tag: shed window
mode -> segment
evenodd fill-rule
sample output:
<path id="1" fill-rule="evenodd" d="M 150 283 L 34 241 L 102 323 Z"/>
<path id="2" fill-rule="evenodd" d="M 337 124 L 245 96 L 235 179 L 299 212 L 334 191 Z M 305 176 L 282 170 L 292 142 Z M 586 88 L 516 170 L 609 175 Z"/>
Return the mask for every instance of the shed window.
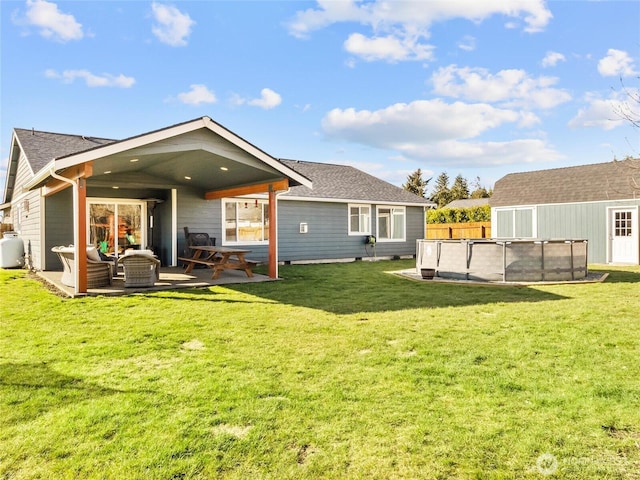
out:
<path id="1" fill-rule="evenodd" d="M 349 235 L 367 235 L 371 233 L 371 207 L 368 205 L 349 205 Z"/>

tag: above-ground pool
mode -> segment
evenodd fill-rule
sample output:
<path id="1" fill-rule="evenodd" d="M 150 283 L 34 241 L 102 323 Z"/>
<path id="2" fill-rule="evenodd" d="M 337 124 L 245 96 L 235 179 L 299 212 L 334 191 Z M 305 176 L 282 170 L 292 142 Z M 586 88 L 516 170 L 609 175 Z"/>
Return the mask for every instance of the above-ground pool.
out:
<path id="1" fill-rule="evenodd" d="M 448 279 L 513 282 L 561 281 L 581 280 L 587 277 L 587 240 L 503 239 L 486 239 L 440 240 L 417 239 L 416 269 L 425 279 L 434 276 Z"/>

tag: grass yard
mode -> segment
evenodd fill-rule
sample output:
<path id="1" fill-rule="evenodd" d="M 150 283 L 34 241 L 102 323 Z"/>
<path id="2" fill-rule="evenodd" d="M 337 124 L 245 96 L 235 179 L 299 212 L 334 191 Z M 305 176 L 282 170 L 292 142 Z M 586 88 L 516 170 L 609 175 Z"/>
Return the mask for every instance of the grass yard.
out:
<path id="1" fill-rule="evenodd" d="M 472 286 L 410 281 L 385 272 L 413 267 L 414 261 L 401 261 L 280 267 L 283 281 L 116 297 L 62 299 L 24 271 L 0 270 L 0 479 L 116 479 L 513 479 L 640 479 L 640 267 L 613 268 L 606 283 L 526 287 Z"/>

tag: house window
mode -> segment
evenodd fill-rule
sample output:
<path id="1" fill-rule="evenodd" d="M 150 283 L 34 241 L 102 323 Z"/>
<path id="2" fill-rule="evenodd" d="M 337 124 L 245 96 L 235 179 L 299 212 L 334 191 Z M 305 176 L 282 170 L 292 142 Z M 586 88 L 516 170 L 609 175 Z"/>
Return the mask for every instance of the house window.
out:
<path id="1" fill-rule="evenodd" d="M 405 241 L 406 235 L 406 212 L 405 207 L 377 207 L 377 241 Z"/>
<path id="2" fill-rule="evenodd" d="M 259 200 L 247 199 L 230 199 L 224 201 L 224 223 L 223 244 L 237 243 L 239 244 L 254 243 L 267 243 L 269 239 L 269 214 L 268 202 Z"/>
<path id="3" fill-rule="evenodd" d="M 371 209 L 369 205 L 349 205 L 349 235 L 367 235 L 371 233 Z"/>

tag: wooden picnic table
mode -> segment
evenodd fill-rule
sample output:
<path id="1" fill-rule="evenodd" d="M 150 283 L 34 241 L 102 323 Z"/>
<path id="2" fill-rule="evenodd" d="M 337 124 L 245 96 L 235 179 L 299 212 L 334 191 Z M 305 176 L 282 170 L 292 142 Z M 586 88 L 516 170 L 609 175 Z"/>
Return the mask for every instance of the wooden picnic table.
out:
<path id="1" fill-rule="evenodd" d="M 179 257 L 179 259 L 186 264 L 185 273 L 190 273 L 196 264 L 200 264 L 205 265 L 214 271 L 212 278 L 217 279 L 221 272 L 227 269 L 231 269 L 244 270 L 248 277 L 253 277 L 252 268 L 257 264 L 244 258 L 246 254 L 252 251 L 226 247 L 210 246 L 206 246 L 188 246 L 193 252 L 192 257 Z"/>

